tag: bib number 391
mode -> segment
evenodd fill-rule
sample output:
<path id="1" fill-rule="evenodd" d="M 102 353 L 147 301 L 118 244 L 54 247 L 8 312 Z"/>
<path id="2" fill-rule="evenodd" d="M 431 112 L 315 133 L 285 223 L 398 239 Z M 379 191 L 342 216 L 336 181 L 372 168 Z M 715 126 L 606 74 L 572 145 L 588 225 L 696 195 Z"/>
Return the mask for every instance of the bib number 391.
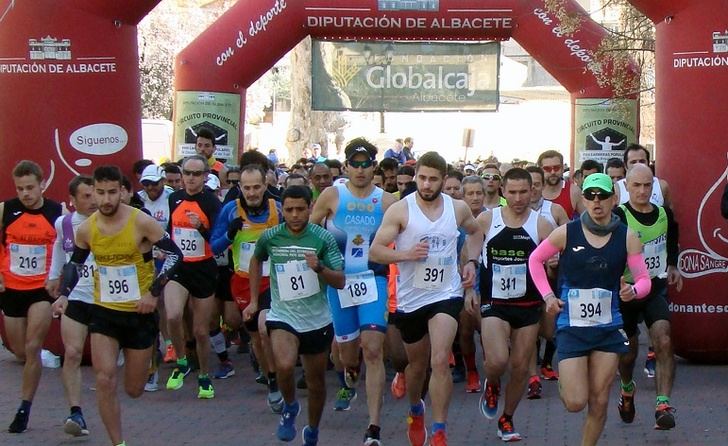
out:
<path id="1" fill-rule="evenodd" d="M 281 301 L 292 301 L 309 297 L 320 292 L 320 286 L 317 274 L 309 268 L 305 261 L 289 261 L 289 262 L 275 265 L 279 297 Z"/>
<path id="2" fill-rule="evenodd" d="M 441 257 L 429 256 L 425 261 L 417 264 L 415 268 L 414 281 L 414 288 L 429 290 L 438 290 L 447 287 L 450 283 L 452 271 L 452 265 L 450 265 L 450 258 L 446 257 Z"/>
<path id="3" fill-rule="evenodd" d="M 367 272 L 346 275 L 346 284 L 344 288 L 337 291 L 341 307 L 344 308 L 366 304 L 376 301 L 378 296 L 376 280 L 372 271 L 368 270 Z"/>

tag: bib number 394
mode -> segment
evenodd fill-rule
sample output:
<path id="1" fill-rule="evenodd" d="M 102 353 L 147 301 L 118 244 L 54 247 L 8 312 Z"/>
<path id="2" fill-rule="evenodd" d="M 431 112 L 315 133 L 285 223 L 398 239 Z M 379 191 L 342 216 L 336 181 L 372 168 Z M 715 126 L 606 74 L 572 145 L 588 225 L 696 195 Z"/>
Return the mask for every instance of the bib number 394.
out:
<path id="1" fill-rule="evenodd" d="M 592 289 L 568 289 L 569 321 L 571 327 L 590 327 L 606 325 L 612 322 L 611 304 L 612 296 L 612 291 L 599 288 Z"/>
<path id="2" fill-rule="evenodd" d="M 414 281 L 413 287 L 428 290 L 438 290 L 446 287 L 450 284 L 452 271 L 451 258 L 447 257 L 443 257 L 429 256 L 426 260 L 417 264 L 415 268 Z"/>
<path id="3" fill-rule="evenodd" d="M 309 268 L 305 261 L 289 261 L 289 262 L 275 265 L 279 297 L 281 301 L 292 301 L 309 297 L 320 292 L 320 286 L 317 274 L 313 270 Z"/>
<path id="4" fill-rule="evenodd" d="M 14 244 L 10 244 L 10 271 L 19 276 L 35 276 L 45 274 L 47 270 L 46 269 L 47 252 L 45 246 Z"/>
<path id="5" fill-rule="evenodd" d="M 344 308 L 366 304 L 376 301 L 378 297 L 377 286 L 375 277 L 372 271 L 370 270 L 360 273 L 346 275 L 346 284 L 344 288 L 337 291 L 341 307 Z"/>
<path id="6" fill-rule="evenodd" d="M 118 267 L 98 266 L 100 293 L 100 302 L 115 303 L 135 301 L 140 299 L 141 295 L 137 275 L 136 265 L 120 266 Z"/>

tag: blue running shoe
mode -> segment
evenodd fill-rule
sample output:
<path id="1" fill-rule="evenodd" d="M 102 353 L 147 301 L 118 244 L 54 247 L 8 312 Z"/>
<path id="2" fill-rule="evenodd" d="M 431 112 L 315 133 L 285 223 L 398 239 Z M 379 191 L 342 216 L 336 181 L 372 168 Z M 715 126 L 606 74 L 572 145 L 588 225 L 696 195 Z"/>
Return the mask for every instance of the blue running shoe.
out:
<path id="1" fill-rule="evenodd" d="M 291 442 L 296 436 L 296 431 L 295 422 L 296 418 L 300 412 L 300 404 L 296 401 L 291 405 L 285 404 L 281 416 L 278 428 L 277 429 L 277 438 L 282 441 Z"/>
<path id="2" fill-rule="evenodd" d="M 318 443 L 318 430 L 314 431 L 310 426 L 306 425 L 302 431 L 303 442 L 303 446 L 316 446 Z"/>
<path id="3" fill-rule="evenodd" d="M 85 436 L 89 435 L 89 431 L 86 424 L 84 419 L 81 413 L 75 412 L 70 415 L 66 420 L 64 426 L 64 432 L 68 434 L 76 437 L 81 436 Z"/>
<path id="4" fill-rule="evenodd" d="M 498 402 L 500 391 L 500 386 L 488 383 L 487 378 L 484 382 L 484 389 L 479 400 L 479 407 L 482 414 L 489 419 L 493 419 L 496 417 L 498 410 Z"/>

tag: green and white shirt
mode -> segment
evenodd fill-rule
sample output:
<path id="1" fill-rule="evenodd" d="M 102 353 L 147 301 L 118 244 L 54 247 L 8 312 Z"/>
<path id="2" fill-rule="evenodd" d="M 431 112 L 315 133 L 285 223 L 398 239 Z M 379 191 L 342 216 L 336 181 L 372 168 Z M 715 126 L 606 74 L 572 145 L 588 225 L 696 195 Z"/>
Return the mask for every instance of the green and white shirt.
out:
<path id="1" fill-rule="evenodd" d="M 326 284 L 321 277 L 307 266 L 304 255 L 308 252 L 315 253 L 323 265 L 333 270 L 343 270 L 343 259 L 332 234 L 317 225 L 308 224 L 300 234 L 292 234 L 284 223 L 265 231 L 256 244 L 254 256 L 261 261 L 270 260 L 271 307 L 266 320 L 284 322 L 299 332 L 306 332 L 320 329 L 331 323 L 332 319 L 326 295 Z"/>

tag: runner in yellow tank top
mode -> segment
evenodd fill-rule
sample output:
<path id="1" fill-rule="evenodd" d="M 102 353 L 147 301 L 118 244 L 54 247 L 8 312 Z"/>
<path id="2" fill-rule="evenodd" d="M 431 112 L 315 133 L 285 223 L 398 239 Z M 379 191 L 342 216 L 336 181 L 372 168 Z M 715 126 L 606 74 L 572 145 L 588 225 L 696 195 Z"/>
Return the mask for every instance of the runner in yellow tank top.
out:
<path id="1" fill-rule="evenodd" d="M 97 400 L 101 416 L 113 445 L 124 445 L 121 427 L 120 405 L 116 392 L 117 359 L 120 349 L 124 349 L 125 360 L 124 385 L 126 392 L 134 399 L 143 393 L 155 338 L 158 332 L 157 299 L 166 281 L 181 262 L 182 252 L 153 218 L 121 202 L 122 174 L 116 166 L 101 166 L 94 171 L 94 196 L 99 210 L 80 225 L 76 234 L 74 251 L 68 264 L 64 266 L 61 294 L 67 296 L 78 281 L 79 271 L 89 254 L 93 252 L 97 265 L 95 274 L 94 303 L 89 325 L 93 365 L 96 376 Z M 161 250 L 167 258 L 158 276 L 153 278 L 152 246 Z"/>

